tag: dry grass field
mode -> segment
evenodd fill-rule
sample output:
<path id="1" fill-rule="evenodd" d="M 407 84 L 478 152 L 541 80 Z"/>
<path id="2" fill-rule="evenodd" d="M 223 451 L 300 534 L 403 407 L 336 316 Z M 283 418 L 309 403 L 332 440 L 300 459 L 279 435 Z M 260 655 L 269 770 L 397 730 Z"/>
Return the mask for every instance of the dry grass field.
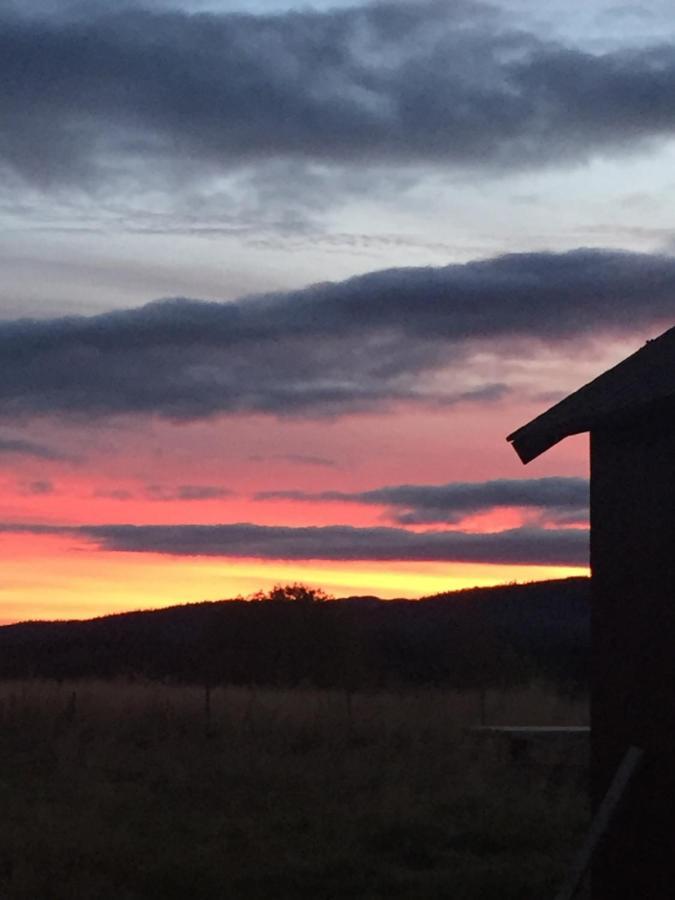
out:
<path id="1" fill-rule="evenodd" d="M 214 689 L 207 717 L 202 689 L 147 683 L 105 682 L 57 683 L 32 681 L 0 683 L 0 899 L 5 900 L 185 900 L 310 900 L 522 900 L 552 896 L 588 822 L 583 758 L 572 768 L 568 748 L 552 748 L 516 765 L 500 741 L 478 739 L 465 731 L 479 719 L 478 694 L 432 690 L 349 695 L 318 690 Z M 586 704 L 564 700 L 537 687 L 486 696 L 490 724 L 585 724 Z"/>

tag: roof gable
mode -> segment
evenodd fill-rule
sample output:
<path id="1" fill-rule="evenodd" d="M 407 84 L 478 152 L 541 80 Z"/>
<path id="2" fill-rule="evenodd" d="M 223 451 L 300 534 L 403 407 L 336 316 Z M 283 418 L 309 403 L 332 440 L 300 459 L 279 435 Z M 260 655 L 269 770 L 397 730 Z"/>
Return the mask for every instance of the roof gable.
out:
<path id="1" fill-rule="evenodd" d="M 592 430 L 602 425 L 627 419 L 664 401 L 675 397 L 675 327 L 670 329 L 612 368 L 608 370 L 508 436 L 523 463 L 528 463 L 566 437 Z"/>

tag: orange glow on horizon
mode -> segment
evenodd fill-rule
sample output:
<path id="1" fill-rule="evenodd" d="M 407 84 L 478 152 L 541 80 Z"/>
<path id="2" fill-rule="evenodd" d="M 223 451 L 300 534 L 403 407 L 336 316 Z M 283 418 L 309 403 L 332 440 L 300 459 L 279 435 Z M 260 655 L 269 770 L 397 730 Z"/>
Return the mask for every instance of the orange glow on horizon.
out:
<path id="1" fill-rule="evenodd" d="M 548 475 L 578 475 L 587 473 L 587 437 L 572 437 L 524 470 L 503 436 L 540 410 L 530 403 L 485 409 L 468 405 L 446 410 L 401 409 L 395 413 L 347 417 L 320 423 L 290 420 L 273 421 L 259 414 L 176 425 L 156 420 L 84 423 L 46 422 L 33 425 L 25 437 L 63 452 L 63 459 L 48 460 L 7 455 L 0 458 L 1 522 L 67 525 L 252 523 L 285 527 L 347 525 L 357 527 L 396 526 L 391 511 L 382 506 L 345 502 L 256 499 L 258 492 L 283 491 L 355 493 L 404 484 L 440 484 L 498 478 L 533 478 Z M 40 619 L 85 618 L 125 610 L 156 608 L 181 603 L 223 599 L 269 589 L 276 583 L 303 582 L 337 596 L 375 594 L 385 598 L 414 597 L 463 588 L 588 574 L 586 568 L 461 563 L 266 561 L 103 551 L 75 537 L 7 533 L 0 535 L 3 577 L 0 587 L 0 622 Z M 528 523 L 528 511 L 502 508 L 467 517 L 455 523 L 412 526 L 411 531 L 499 531 Z M 184 486 L 210 488 L 220 493 L 206 499 L 181 499 Z"/>
<path id="2" fill-rule="evenodd" d="M 402 596 L 411 598 L 470 587 L 559 578 L 589 574 L 586 568 L 458 563 L 393 563 L 283 562 L 237 559 L 170 557 L 161 555 L 102 551 L 84 547 L 70 538 L 3 535 L 3 582 L 0 588 L 0 624 L 33 619 L 87 618 L 123 611 L 159 608 L 183 603 L 227 599 L 267 589 L 278 583 L 302 582 L 337 596 L 375 594 L 385 599 Z"/>

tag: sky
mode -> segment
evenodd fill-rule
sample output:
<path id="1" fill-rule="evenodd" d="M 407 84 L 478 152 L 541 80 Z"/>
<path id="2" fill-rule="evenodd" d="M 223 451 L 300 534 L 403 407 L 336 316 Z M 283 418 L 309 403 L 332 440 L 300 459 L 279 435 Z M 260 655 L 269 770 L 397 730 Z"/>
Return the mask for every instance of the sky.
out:
<path id="1" fill-rule="evenodd" d="M 39 618 L 73 618 L 248 594 L 298 580 L 336 595 L 420 596 L 454 588 L 585 574 L 588 566 L 588 440 L 576 435 L 523 468 L 505 436 L 672 325 L 675 311 L 675 23 L 670 2 L 591 0 L 580 8 L 563 2 L 439 0 L 193 0 L 0 2 L 0 483 L 0 623 Z"/>

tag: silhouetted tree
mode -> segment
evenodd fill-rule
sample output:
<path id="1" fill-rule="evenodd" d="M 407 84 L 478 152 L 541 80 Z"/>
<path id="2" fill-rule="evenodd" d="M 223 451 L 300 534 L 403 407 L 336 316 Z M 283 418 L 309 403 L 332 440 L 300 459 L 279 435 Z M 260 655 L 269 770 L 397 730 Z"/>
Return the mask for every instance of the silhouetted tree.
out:
<path id="1" fill-rule="evenodd" d="M 315 604 L 335 599 L 320 588 L 311 588 L 299 583 L 284 585 L 275 585 L 269 592 L 259 591 L 249 596 L 249 600 L 257 602 L 293 603 L 300 604 Z"/>

